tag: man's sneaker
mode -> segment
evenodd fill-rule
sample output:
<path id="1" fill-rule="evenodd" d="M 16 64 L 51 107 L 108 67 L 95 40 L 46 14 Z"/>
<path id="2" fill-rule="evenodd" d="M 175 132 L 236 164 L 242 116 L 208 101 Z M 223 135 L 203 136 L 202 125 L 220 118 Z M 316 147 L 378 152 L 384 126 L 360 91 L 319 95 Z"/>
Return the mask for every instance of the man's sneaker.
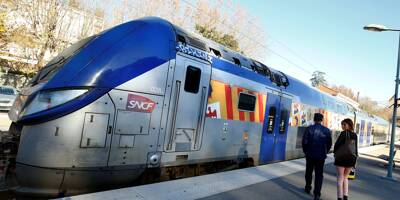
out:
<path id="1" fill-rule="evenodd" d="M 307 188 L 307 186 L 305 189 L 305 193 L 310 194 L 311 188 Z"/>

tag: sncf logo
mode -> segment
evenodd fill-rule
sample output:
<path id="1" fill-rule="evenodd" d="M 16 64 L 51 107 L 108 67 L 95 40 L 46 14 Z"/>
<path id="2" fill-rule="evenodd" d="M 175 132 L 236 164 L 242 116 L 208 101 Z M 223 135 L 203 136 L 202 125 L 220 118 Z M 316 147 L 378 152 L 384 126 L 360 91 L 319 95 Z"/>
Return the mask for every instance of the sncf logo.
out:
<path id="1" fill-rule="evenodd" d="M 150 113 L 154 110 L 155 106 L 155 102 L 152 101 L 152 100 L 142 96 L 132 94 L 128 94 L 128 99 L 126 107 L 127 110 L 129 110 L 137 112 L 145 112 Z"/>

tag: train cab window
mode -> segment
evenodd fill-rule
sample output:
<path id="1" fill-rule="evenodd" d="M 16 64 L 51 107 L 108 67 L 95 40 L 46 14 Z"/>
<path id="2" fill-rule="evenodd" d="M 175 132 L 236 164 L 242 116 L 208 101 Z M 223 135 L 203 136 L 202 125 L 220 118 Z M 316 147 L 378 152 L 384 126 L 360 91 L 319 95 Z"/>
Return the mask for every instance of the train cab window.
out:
<path id="1" fill-rule="evenodd" d="M 199 89 L 201 74 L 201 70 L 198 68 L 192 66 L 188 66 L 187 68 L 185 82 L 184 90 L 187 92 L 193 93 L 197 93 Z"/>
<path id="2" fill-rule="evenodd" d="M 238 109 L 241 110 L 246 111 L 253 112 L 255 108 L 256 98 L 256 96 L 254 95 L 244 93 L 240 93 L 239 96 Z"/>
<path id="3" fill-rule="evenodd" d="M 356 128 L 355 133 L 359 133 L 360 125 L 358 122 L 356 125 Z"/>
<path id="4" fill-rule="evenodd" d="M 268 118 L 267 127 L 267 132 L 268 134 L 272 134 L 274 130 L 274 126 L 276 117 L 276 107 L 272 106 L 269 110 Z"/>
<path id="5" fill-rule="evenodd" d="M 281 115 L 280 124 L 279 133 L 281 134 L 285 134 L 286 130 L 286 128 L 287 124 L 286 124 L 288 116 L 288 111 L 285 109 L 281 111 Z"/>

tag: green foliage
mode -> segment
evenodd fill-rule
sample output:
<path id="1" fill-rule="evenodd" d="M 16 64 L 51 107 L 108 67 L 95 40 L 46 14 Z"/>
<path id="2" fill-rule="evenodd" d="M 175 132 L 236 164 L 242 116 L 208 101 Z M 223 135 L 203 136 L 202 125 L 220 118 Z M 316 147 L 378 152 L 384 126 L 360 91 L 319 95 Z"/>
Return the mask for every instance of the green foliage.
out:
<path id="1" fill-rule="evenodd" d="M 324 76 L 325 76 L 325 72 L 318 71 L 314 71 L 312 75 L 312 78 L 310 80 L 313 87 L 316 87 L 320 85 L 327 85 L 327 82 Z"/>
<path id="2" fill-rule="evenodd" d="M 214 28 L 210 28 L 197 24 L 196 23 L 195 29 L 204 37 L 214 41 L 228 47 L 229 48 L 235 51 L 240 51 L 239 45 L 237 40 L 235 39 L 233 35 L 228 34 L 224 34 L 220 32 L 219 32 Z"/>

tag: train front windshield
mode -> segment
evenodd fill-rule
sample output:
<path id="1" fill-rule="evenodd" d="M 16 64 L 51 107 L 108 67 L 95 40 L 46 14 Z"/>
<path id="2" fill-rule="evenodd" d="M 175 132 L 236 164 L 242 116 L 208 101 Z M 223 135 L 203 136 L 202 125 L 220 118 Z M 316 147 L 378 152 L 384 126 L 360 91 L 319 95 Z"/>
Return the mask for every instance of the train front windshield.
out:
<path id="1" fill-rule="evenodd" d="M 89 37 L 81 40 L 73 44 L 55 57 L 38 72 L 32 79 L 30 83 L 31 87 L 37 84 L 42 82 L 46 82 L 52 78 L 64 65 L 70 58 L 76 54 L 91 41 L 95 38 L 96 38 L 96 35 Z"/>

